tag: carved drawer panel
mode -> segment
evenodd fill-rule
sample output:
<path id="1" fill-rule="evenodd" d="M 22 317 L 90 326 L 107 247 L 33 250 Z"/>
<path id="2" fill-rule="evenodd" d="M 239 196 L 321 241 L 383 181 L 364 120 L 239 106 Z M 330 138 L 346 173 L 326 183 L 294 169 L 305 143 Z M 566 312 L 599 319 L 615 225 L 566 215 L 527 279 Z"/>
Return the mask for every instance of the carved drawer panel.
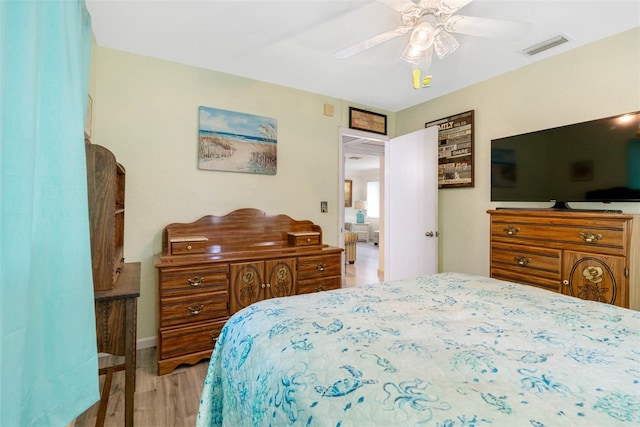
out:
<path id="1" fill-rule="evenodd" d="M 194 294 L 192 293 L 196 292 L 227 291 L 228 264 L 218 264 L 205 267 L 198 267 L 175 269 L 176 270 L 166 269 L 160 272 L 160 288 L 162 297 Z"/>
<path id="2" fill-rule="evenodd" d="M 225 291 L 216 293 L 212 292 L 195 296 L 186 296 L 171 298 L 161 299 L 160 306 L 160 327 L 186 324 L 204 321 L 228 316 L 228 295 Z"/>
<path id="3" fill-rule="evenodd" d="M 182 328 L 174 328 L 167 331 L 163 330 L 160 331 L 161 348 L 160 357 L 164 359 L 187 354 L 194 353 L 199 351 L 213 349 L 216 340 L 222 328 L 226 322 L 227 318 L 214 321 Z"/>
<path id="4" fill-rule="evenodd" d="M 567 251 L 565 255 L 564 278 L 562 291 L 566 294 L 583 299 L 602 302 L 628 308 L 629 302 L 627 275 L 616 273 L 625 271 L 625 261 L 623 257 L 595 255 L 588 253 L 583 253 Z"/>
<path id="5" fill-rule="evenodd" d="M 491 246 L 491 267 L 515 272 L 524 275 L 532 275 L 539 276 L 554 280 L 558 283 L 560 279 L 561 253 L 560 249 L 550 249 L 538 247 L 493 243 Z"/>
<path id="6" fill-rule="evenodd" d="M 334 276 L 341 276 L 341 255 L 339 252 L 338 254 L 298 257 L 298 282 L 310 279 Z"/>

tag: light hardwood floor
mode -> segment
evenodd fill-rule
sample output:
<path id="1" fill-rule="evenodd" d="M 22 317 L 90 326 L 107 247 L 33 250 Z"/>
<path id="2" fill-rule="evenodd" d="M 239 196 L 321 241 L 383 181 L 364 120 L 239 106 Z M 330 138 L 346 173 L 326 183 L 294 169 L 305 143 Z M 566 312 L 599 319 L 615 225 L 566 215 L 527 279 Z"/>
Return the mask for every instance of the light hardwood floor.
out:
<path id="1" fill-rule="evenodd" d="M 379 263 L 378 259 L 379 253 L 379 246 L 375 245 L 371 242 L 362 242 L 358 241 L 356 249 L 356 260 L 354 264 L 346 264 L 345 283 L 347 287 L 379 282 L 384 279 L 378 276 L 378 269 Z"/>
<path id="2" fill-rule="evenodd" d="M 194 426 L 197 414 L 201 392 L 208 366 L 208 360 L 193 366 L 180 366 L 172 373 L 162 376 L 157 376 L 155 347 L 138 350 L 137 352 L 136 383 L 134 398 L 134 426 L 139 427 L 171 427 Z M 114 373 L 113 377 L 104 426 L 109 427 L 124 427 L 124 371 Z M 69 427 L 94 427 L 98 411 L 98 402 L 84 413 L 71 423 Z M 100 391 L 103 387 L 104 376 L 100 376 Z"/>
<path id="3" fill-rule="evenodd" d="M 208 366 L 208 360 L 193 366 L 182 365 L 172 373 L 162 376 L 157 376 L 155 347 L 138 350 L 137 352 L 136 383 L 134 398 L 134 426 L 139 427 L 190 427 L 195 425 L 201 391 Z M 372 243 L 358 242 L 356 252 L 356 263 L 346 265 L 345 282 L 348 287 L 378 282 L 383 279 L 378 277 L 378 246 Z M 124 371 L 114 373 L 104 427 L 122 427 L 124 423 Z M 98 412 L 98 402 L 69 425 L 69 427 L 94 427 Z M 100 379 L 100 391 L 103 387 L 104 375 Z M 114 361 L 102 360 L 101 361 L 112 365 Z"/>

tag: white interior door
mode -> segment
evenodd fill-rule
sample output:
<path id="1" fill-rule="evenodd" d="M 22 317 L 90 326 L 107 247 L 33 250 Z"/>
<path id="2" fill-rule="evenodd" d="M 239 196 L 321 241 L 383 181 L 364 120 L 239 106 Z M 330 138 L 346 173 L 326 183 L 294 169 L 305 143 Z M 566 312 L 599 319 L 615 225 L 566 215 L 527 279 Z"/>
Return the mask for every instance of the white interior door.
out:
<path id="1" fill-rule="evenodd" d="M 385 280 L 395 280 L 436 273 L 438 266 L 438 234 L 437 230 L 438 194 L 438 134 L 437 127 L 431 127 L 392 139 L 385 146 L 385 217 L 384 274 Z"/>

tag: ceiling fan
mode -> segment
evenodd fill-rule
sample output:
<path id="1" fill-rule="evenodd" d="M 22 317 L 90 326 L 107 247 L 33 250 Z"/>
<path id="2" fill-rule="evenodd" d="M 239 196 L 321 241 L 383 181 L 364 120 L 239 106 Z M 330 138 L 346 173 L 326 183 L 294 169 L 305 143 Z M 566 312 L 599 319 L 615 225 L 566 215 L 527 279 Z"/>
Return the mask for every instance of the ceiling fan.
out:
<path id="1" fill-rule="evenodd" d="M 377 0 L 400 13 L 401 25 L 339 51 L 334 55 L 339 59 L 345 59 L 390 40 L 404 35 L 411 32 L 409 40 L 401 54 L 402 59 L 414 64 L 413 77 L 414 88 L 430 86 L 431 77 L 428 73 L 433 52 L 441 59 L 452 53 L 459 47 L 459 43 L 451 33 L 503 39 L 513 39 L 523 35 L 528 28 L 526 23 L 453 14 L 474 0 Z M 424 79 L 420 83 L 420 71 L 418 65 L 423 58 L 426 62 Z"/>

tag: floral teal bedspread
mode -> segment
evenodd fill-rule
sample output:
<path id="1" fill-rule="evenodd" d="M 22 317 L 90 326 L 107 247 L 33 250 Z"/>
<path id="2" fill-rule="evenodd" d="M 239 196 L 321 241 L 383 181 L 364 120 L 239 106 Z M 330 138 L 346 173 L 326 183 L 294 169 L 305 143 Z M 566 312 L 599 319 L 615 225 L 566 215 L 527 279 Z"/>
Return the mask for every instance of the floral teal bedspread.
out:
<path id="1" fill-rule="evenodd" d="M 264 301 L 236 313 L 225 325 L 212 355 L 201 398 L 197 426 L 447 426 L 640 426 L 640 312 L 565 296 L 530 287 L 476 276 L 445 273 L 419 278 Z"/>

